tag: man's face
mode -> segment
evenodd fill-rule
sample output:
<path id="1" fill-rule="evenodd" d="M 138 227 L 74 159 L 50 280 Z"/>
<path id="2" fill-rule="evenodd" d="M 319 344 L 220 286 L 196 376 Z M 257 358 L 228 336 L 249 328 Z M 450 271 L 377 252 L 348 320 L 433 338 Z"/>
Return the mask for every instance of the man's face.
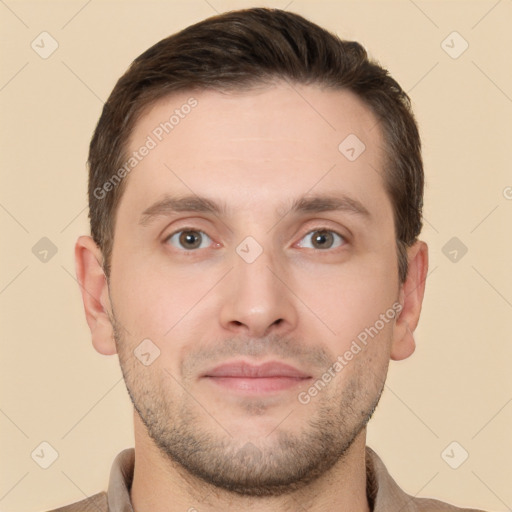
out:
<path id="1" fill-rule="evenodd" d="M 335 465 L 364 428 L 379 399 L 387 371 L 395 321 L 379 321 L 399 298 L 398 272 L 392 207 L 383 185 L 383 140 L 374 115 L 352 93 L 322 90 L 316 86 L 278 86 L 228 95 L 210 91 L 176 94 L 156 103 L 137 123 L 130 141 L 129 153 L 148 143 L 148 135 L 156 144 L 130 173 L 117 213 L 109 290 L 119 356 L 129 393 L 144 425 L 162 453 L 195 475 L 224 488 L 246 494 L 278 494 L 307 483 Z M 192 201 L 180 212 L 168 207 L 150 208 L 164 199 L 203 198 L 226 208 L 215 213 L 194 209 Z M 293 210 L 295 202 L 326 195 L 345 205 L 339 210 L 315 208 L 315 202 Z M 192 96 L 197 101 L 167 134 L 157 129 Z M 276 365 L 247 372 L 245 364 L 258 367 L 269 361 L 293 366 L 291 373 Z M 360 147 L 351 151 L 356 135 L 366 148 L 355 160 Z M 341 151 L 337 147 L 350 135 L 353 144 Z M 321 377 L 331 368 L 331 379 Z M 343 357 L 350 350 L 353 358 Z M 342 369 L 334 364 L 343 360 Z"/>

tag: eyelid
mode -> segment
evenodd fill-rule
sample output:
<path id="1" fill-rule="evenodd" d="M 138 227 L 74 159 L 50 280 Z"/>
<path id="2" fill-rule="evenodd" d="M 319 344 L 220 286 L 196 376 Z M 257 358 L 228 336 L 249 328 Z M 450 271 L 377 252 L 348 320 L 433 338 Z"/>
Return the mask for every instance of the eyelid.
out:
<path id="1" fill-rule="evenodd" d="M 201 217 L 194 218 L 187 218 L 177 219 L 173 221 L 170 225 L 168 225 L 161 231 L 160 236 L 164 233 L 168 231 L 168 229 L 174 227 L 173 230 L 164 236 L 163 237 L 164 242 L 177 233 L 184 231 L 195 231 L 200 232 L 207 235 L 210 239 L 214 240 L 213 239 L 204 228 L 200 227 L 204 221 L 211 226 L 211 222 Z M 187 222 L 189 224 L 180 225 L 183 222 Z M 178 225 L 177 227 L 174 225 Z"/>
<path id="2" fill-rule="evenodd" d="M 172 231 L 169 234 L 165 235 L 164 240 L 167 240 L 176 234 L 185 231 L 190 231 L 197 232 L 205 234 L 210 238 L 211 238 L 204 230 L 194 227 L 188 226 L 184 226 L 186 227 L 181 227 Z"/>

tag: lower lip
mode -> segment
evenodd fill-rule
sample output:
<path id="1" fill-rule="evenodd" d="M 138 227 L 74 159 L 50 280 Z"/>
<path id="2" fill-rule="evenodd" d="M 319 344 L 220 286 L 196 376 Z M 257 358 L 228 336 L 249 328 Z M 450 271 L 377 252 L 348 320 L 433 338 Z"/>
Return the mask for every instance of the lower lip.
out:
<path id="1" fill-rule="evenodd" d="M 241 392 L 256 393 L 265 393 L 284 390 L 292 388 L 300 384 L 303 384 L 309 380 L 309 378 L 282 377 L 260 377 L 256 378 L 238 377 L 207 377 L 207 379 L 224 388 Z"/>

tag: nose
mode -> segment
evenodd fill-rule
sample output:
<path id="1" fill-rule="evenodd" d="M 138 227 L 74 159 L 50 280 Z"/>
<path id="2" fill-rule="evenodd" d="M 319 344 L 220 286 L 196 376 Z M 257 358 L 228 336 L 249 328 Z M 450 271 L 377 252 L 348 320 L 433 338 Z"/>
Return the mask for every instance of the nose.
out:
<path id="1" fill-rule="evenodd" d="M 223 328 L 235 334 L 242 334 L 252 337 L 263 337 L 275 332 L 283 335 L 294 330 L 298 321 L 296 298 L 287 280 L 283 265 L 277 266 L 268 251 L 264 250 L 255 261 L 249 263 L 236 253 L 233 259 L 234 267 L 222 284 L 222 294 L 224 301 L 221 307 L 220 321 Z"/>

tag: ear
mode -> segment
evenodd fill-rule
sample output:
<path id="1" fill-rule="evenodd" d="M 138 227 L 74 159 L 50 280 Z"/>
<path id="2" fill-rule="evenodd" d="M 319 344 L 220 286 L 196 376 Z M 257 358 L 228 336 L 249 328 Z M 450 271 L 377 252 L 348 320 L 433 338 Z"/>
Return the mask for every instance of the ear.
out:
<path id="1" fill-rule="evenodd" d="M 425 284 L 428 268 L 428 247 L 426 242 L 418 241 L 408 249 L 408 272 L 405 282 L 401 284 L 399 301 L 402 306 L 402 309 L 396 320 L 391 351 L 391 359 L 396 360 L 401 360 L 410 356 L 415 351 L 415 344 L 413 332 L 417 326 L 419 320 L 425 288 Z"/>
<path id="2" fill-rule="evenodd" d="M 111 355 L 116 353 L 113 327 L 111 321 L 111 307 L 107 280 L 102 265 L 103 257 L 100 249 L 90 236 L 80 236 L 75 245 L 75 260 L 77 277 L 80 287 L 87 322 L 91 332 L 93 345 L 98 352 L 105 355 Z"/>

